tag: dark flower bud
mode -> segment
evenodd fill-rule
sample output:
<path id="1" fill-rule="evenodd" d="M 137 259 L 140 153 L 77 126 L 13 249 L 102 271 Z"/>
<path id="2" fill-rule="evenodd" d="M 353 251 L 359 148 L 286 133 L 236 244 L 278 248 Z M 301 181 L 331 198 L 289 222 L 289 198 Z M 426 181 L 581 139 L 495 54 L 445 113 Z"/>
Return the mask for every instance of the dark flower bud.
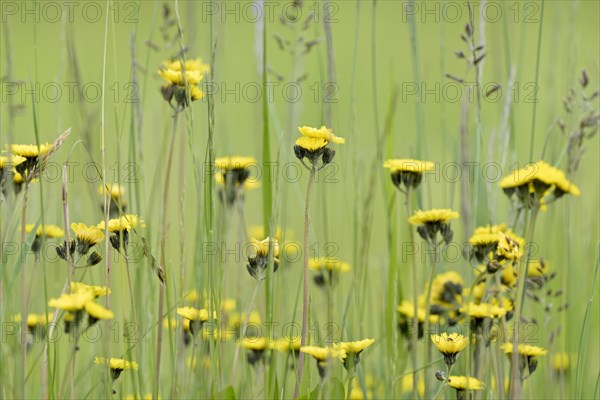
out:
<path id="1" fill-rule="evenodd" d="M 324 165 L 326 165 L 330 163 L 333 159 L 335 155 L 335 150 L 329 148 L 325 148 L 322 155 L 322 161 Z"/>
<path id="2" fill-rule="evenodd" d="M 92 266 L 96 265 L 102 261 L 102 257 L 97 251 L 93 251 L 88 257 L 87 260 L 87 264 L 88 266 Z"/>
<path id="3" fill-rule="evenodd" d="M 297 158 L 301 160 L 306 156 L 306 151 L 303 147 L 296 145 L 294 147 L 294 152 Z"/>
<path id="4" fill-rule="evenodd" d="M 164 99 L 168 102 L 169 102 L 172 100 L 174 93 L 174 86 L 172 85 L 165 85 L 161 87 L 161 93 Z"/>

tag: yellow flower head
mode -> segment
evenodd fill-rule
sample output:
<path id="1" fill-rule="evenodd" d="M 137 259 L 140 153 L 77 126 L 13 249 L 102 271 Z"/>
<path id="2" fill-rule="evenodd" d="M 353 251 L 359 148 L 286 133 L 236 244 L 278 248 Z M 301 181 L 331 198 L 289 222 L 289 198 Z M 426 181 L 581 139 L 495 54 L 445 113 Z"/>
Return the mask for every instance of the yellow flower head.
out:
<path id="1" fill-rule="evenodd" d="M 198 309 L 191 307 L 187 306 L 185 307 L 181 307 L 177 308 L 177 314 L 189 320 L 194 321 L 206 322 L 209 318 L 209 313 L 207 309 Z M 216 318 L 216 312 L 213 312 L 213 318 L 217 319 Z"/>
<path id="2" fill-rule="evenodd" d="M 199 70 L 185 70 L 185 79 L 182 70 L 177 70 L 165 68 L 161 68 L 158 73 L 164 80 L 173 85 L 181 86 L 185 86 L 185 80 L 191 86 L 198 84 L 204 77 L 203 73 Z"/>
<path id="3" fill-rule="evenodd" d="M 332 130 L 327 128 L 324 125 L 320 128 L 315 128 L 305 126 L 297 128 L 304 137 L 316 139 L 322 139 L 326 141 L 326 142 L 330 142 L 338 144 L 344 144 L 346 139 L 337 136 L 333 134 Z"/>
<path id="4" fill-rule="evenodd" d="M 540 347 L 531 345 L 523 344 L 518 344 L 518 353 L 523 356 L 530 357 L 537 357 L 542 356 L 547 354 L 547 350 Z M 508 342 L 501 345 L 501 349 L 507 354 L 512 354 L 513 348 L 513 343 Z"/>
<path id="5" fill-rule="evenodd" d="M 104 233 L 95 226 L 89 226 L 89 227 L 82 223 L 72 223 L 71 228 L 74 232 L 78 241 L 85 244 L 91 246 L 100 243 L 104 238 Z"/>
<path id="6" fill-rule="evenodd" d="M 12 154 L 10 157 L 2 156 L 0 156 L 0 170 L 7 168 L 12 168 L 26 161 L 26 158 L 19 155 Z"/>
<path id="7" fill-rule="evenodd" d="M 108 320 L 114 318 L 114 313 L 110 310 L 95 302 L 90 301 L 85 304 L 85 310 L 88 315 L 94 320 L 101 320 L 99 319 Z"/>
<path id="8" fill-rule="evenodd" d="M 397 308 L 398 312 L 402 315 L 407 319 L 412 320 L 414 317 L 414 303 L 403 300 L 401 304 Z M 417 313 L 417 317 L 419 322 L 424 322 L 426 315 L 426 311 L 424 307 L 418 307 Z M 430 314 L 429 319 L 430 323 L 435 323 L 439 322 L 439 316 Z"/>
<path id="9" fill-rule="evenodd" d="M 143 220 L 138 216 L 134 214 L 125 214 L 118 218 L 108 220 L 108 231 L 115 233 L 133 229 L 136 229 L 140 226 L 144 227 L 145 225 Z M 98 230 L 105 231 L 105 222 L 101 221 L 97 226 Z"/>
<path id="10" fill-rule="evenodd" d="M 412 216 L 408 220 L 410 224 L 415 225 L 421 225 L 437 223 L 448 223 L 450 220 L 459 218 L 459 213 L 454 211 L 450 209 L 431 209 L 433 210 L 425 211 L 419 210 Z"/>
<path id="11" fill-rule="evenodd" d="M 459 391 L 463 391 L 470 390 L 472 391 L 481 390 L 485 387 L 483 382 L 473 377 L 459 376 L 449 376 L 447 381 L 449 386 Z"/>
<path id="12" fill-rule="evenodd" d="M 543 259 L 538 260 L 531 260 L 528 269 L 528 277 L 535 278 L 543 277 L 548 274 L 549 267 L 548 262 Z"/>
<path id="13" fill-rule="evenodd" d="M 271 247 L 274 257 L 278 256 L 279 252 L 279 242 L 275 239 L 267 238 L 261 241 L 257 239 L 253 238 L 251 240 L 251 244 L 256 255 L 266 257 L 269 251 L 269 246 Z"/>
<path id="14" fill-rule="evenodd" d="M 63 229 L 55 225 L 40 225 L 36 231 L 36 236 L 42 236 L 50 238 L 58 238 L 63 237 L 65 233 Z M 27 233 L 31 233 L 36 225 L 34 224 L 27 224 L 25 229 Z"/>
<path id="15" fill-rule="evenodd" d="M 471 302 L 460 308 L 461 312 L 467 313 L 470 317 L 478 319 L 487 318 L 499 318 L 505 315 L 509 311 L 503 307 L 496 305 L 488 303 L 484 303 L 476 304 Z"/>
<path id="16" fill-rule="evenodd" d="M 231 156 L 227 156 L 225 157 L 219 157 L 215 159 L 215 165 L 222 170 L 227 171 L 239 170 L 246 169 L 251 166 L 257 165 L 257 160 L 253 157 Z"/>
<path id="17" fill-rule="evenodd" d="M 79 282 L 71 281 L 70 288 L 71 292 L 76 292 L 91 291 L 95 298 L 102 296 L 105 296 L 111 292 L 106 286 L 99 286 L 89 285 Z"/>
<path id="18" fill-rule="evenodd" d="M 388 169 L 392 172 L 405 172 L 422 173 L 435 170 L 435 165 L 433 162 L 423 161 L 411 159 L 389 159 L 384 162 L 383 167 Z"/>
<path id="19" fill-rule="evenodd" d="M 553 355 L 551 362 L 552 367 L 555 371 L 559 373 L 563 373 L 568 371 L 570 367 L 570 357 L 568 353 L 564 352 L 560 352 Z"/>
<path id="20" fill-rule="evenodd" d="M 109 196 L 115 201 L 120 199 L 124 196 L 125 192 L 126 191 L 124 186 L 116 183 L 112 184 L 108 184 L 106 189 L 102 184 L 98 188 L 98 194 L 104 196 L 105 193 Z"/>
<path id="21" fill-rule="evenodd" d="M 94 295 L 92 291 L 86 290 L 80 290 L 69 294 L 63 293 L 60 297 L 56 299 L 54 298 L 49 300 L 48 306 L 61 309 L 72 312 L 83 310 L 86 304 L 94 299 Z"/>
<path id="22" fill-rule="evenodd" d="M 44 144 L 40 144 L 40 146 L 35 145 L 15 144 L 10 145 L 9 149 L 12 154 L 18 156 L 28 159 L 31 159 L 47 153 L 53 148 L 53 144 L 46 143 Z"/>
<path id="23" fill-rule="evenodd" d="M 328 145 L 328 141 L 322 138 L 315 138 L 311 137 L 301 136 L 296 140 L 295 145 L 300 147 L 311 152 L 314 152 L 323 148 Z"/>
<path id="24" fill-rule="evenodd" d="M 203 63 L 201 58 L 196 59 L 186 60 L 184 65 L 186 71 L 198 71 L 203 74 L 210 72 L 210 65 Z M 175 71 L 182 71 L 182 64 L 183 64 L 181 60 L 175 60 L 173 61 L 165 61 L 163 64 L 164 68 L 169 69 Z"/>
<path id="25" fill-rule="evenodd" d="M 308 265 L 309 269 L 316 271 L 322 271 L 324 270 L 338 272 L 348 272 L 351 268 L 349 263 L 341 261 L 334 258 L 323 257 L 310 259 Z"/>
<path id="26" fill-rule="evenodd" d="M 341 342 L 338 344 L 334 344 L 333 347 L 338 347 L 342 349 L 346 354 L 359 354 L 368 347 L 374 343 L 375 339 L 365 339 L 360 341 L 348 342 Z"/>
<path id="27" fill-rule="evenodd" d="M 512 260 L 516 260 L 520 258 L 523 254 L 523 247 L 524 241 L 521 243 L 510 236 L 504 233 L 499 233 L 499 239 L 496 251 L 498 256 L 507 259 Z"/>
<path id="28" fill-rule="evenodd" d="M 431 339 L 436 348 L 443 354 L 447 356 L 451 356 L 455 355 L 459 353 L 467 346 L 469 342 L 468 338 L 462 335 L 455 333 L 447 334 L 445 332 L 439 335 L 431 335 Z"/>
<path id="29" fill-rule="evenodd" d="M 29 329 L 34 329 L 41 325 L 46 325 L 51 322 L 53 317 L 53 313 L 42 314 L 28 313 L 26 324 Z M 21 322 L 22 318 L 21 319 L 21 314 L 18 314 L 13 317 L 13 322 Z"/>
<path id="30" fill-rule="evenodd" d="M 111 371 L 112 380 L 116 380 L 124 370 L 139 370 L 139 365 L 137 362 L 124 360 L 119 358 L 110 358 L 108 361 L 105 357 L 101 357 L 95 356 L 94 363 L 98 365 L 108 365 Z"/>
<path id="31" fill-rule="evenodd" d="M 309 355 L 316 359 L 319 362 L 324 362 L 336 358 L 342 360 L 347 356 L 345 350 L 339 347 L 329 347 L 307 346 L 300 347 L 300 351 Z"/>
<path id="32" fill-rule="evenodd" d="M 249 350 L 260 351 L 264 351 L 264 350 L 272 347 L 272 343 L 271 343 L 264 337 L 244 337 L 241 342 L 242 347 Z"/>
<path id="33" fill-rule="evenodd" d="M 288 351 L 299 351 L 301 346 L 301 337 L 289 337 L 285 338 L 281 338 L 276 340 L 273 347 L 279 351 L 285 352 Z"/>
<path id="34" fill-rule="evenodd" d="M 431 299 L 433 303 L 450 303 L 452 304 L 458 300 L 459 300 L 463 290 L 464 284 L 463 280 L 459 273 L 452 271 L 448 271 L 444 273 L 438 274 L 433 281 L 431 289 Z"/>

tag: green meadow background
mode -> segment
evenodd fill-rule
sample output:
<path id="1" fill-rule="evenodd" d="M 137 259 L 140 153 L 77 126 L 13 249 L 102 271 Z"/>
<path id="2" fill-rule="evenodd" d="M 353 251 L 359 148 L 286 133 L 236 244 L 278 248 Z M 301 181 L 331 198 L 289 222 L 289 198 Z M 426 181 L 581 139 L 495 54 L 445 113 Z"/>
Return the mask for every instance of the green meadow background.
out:
<path id="1" fill-rule="evenodd" d="M 280 17 L 290 10 L 290 2 L 269 2 L 273 14 L 266 25 L 268 80 L 273 89 L 268 101 L 271 159 L 279 165 L 273 184 L 273 221 L 285 229 L 287 239 L 302 243 L 307 172 L 299 167 L 292 148 L 299 126 L 328 126 L 347 143 L 336 147 L 335 163 L 319 174 L 313 193 L 310 236 L 311 250 L 352 263 L 335 288 L 333 320 L 328 322 L 326 293 L 311 284 L 312 341 L 375 339 L 375 345 L 364 353 L 358 373 L 361 380 L 373 376 L 375 398 L 392 397 L 392 383 L 411 369 L 400 361 L 408 356 L 406 344 L 399 339 L 395 361 L 386 347 L 385 309 L 390 263 L 389 228 L 397 232 L 398 298 L 412 298 L 409 263 L 404 247 L 408 239 L 403 198 L 395 193 L 381 159 L 414 158 L 438 162 L 438 172 L 426 178 L 417 195 L 418 208 L 451 208 L 461 212 L 461 182 L 467 180 L 472 218 L 468 227 L 460 220 L 452 224 L 458 246 L 466 240 L 475 226 L 514 221 L 514 212 L 496 182 L 516 167 L 542 158 L 564 170 L 567 138 L 558 128 L 557 119 L 568 120 L 562 102 L 571 89 L 579 95 L 582 68 L 589 77 L 588 95 L 600 87 L 600 1 L 488 2 L 481 22 L 482 3 L 475 3 L 475 34 L 478 39 L 484 29 L 485 56 L 480 80 L 487 90 L 497 83 L 502 88 L 481 101 L 480 126 L 470 89 L 448 78 L 447 74 L 475 83 L 475 71 L 453 53 L 468 50 L 460 37 L 470 15 L 465 1 L 410 2 L 411 14 L 403 1 L 340 1 L 328 3 L 306 0 L 301 8 L 303 23 L 311 11 L 317 11 L 305 30 L 300 23 L 281 24 Z M 103 218 L 97 189 L 101 182 L 92 163 L 102 168 L 102 139 L 104 135 L 107 182 L 120 182 L 127 188 L 128 212 L 139 214 L 147 224 L 142 232 L 157 259 L 160 251 L 163 186 L 173 113 L 161 96 L 160 64 L 186 48 L 185 56 L 210 62 L 214 46 L 214 156 L 241 155 L 263 160 L 263 99 L 261 74 L 262 30 L 252 2 L 128 1 L 104 2 L 76 2 L 71 10 L 64 2 L 3 2 L 1 51 L 2 107 L 0 144 L 31 143 L 51 141 L 70 127 L 70 137 L 53 159 L 57 166 L 69 159 L 68 205 L 70 222 L 97 223 Z M 583 191 L 581 197 L 565 197 L 540 214 L 535 236 L 535 258 L 543 257 L 558 274 L 549 287 L 565 291 L 548 316 L 539 304 L 528 304 L 525 315 L 538 321 L 531 340 L 550 351 L 524 388 L 526 398 L 599 398 L 599 324 L 597 270 L 599 235 L 598 136 L 589 140 L 578 171 L 569 178 Z M 181 114 L 170 184 L 166 261 L 170 317 L 187 290 L 210 288 L 206 236 L 212 230 L 220 247 L 213 266 L 220 298 L 236 298 L 238 311 L 246 313 L 255 285 L 241 252 L 222 253 L 239 243 L 240 216 L 225 210 L 214 196 L 215 224 L 207 229 L 203 190 L 211 168 L 206 168 L 209 108 L 207 95 Z M 139 342 L 133 348 L 122 329 L 132 318 L 125 262 L 111 251 L 111 307 L 115 312 L 114 325 L 100 324 L 104 334 L 95 342 L 82 343 L 77 358 L 75 398 L 109 396 L 104 369 L 93 365 L 94 355 L 126 356 L 140 362 L 140 374 L 124 372 L 115 385 L 116 397 L 153 391 L 155 365 L 158 282 L 146 258 L 131 265 Z M 0 317 L 2 321 L 1 398 L 18 396 L 19 337 L 5 328 L 21 307 L 18 280 L 21 258 L 6 246 L 20 241 L 22 197 L 10 197 L 0 205 L 3 248 Z M 165 332 L 160 381 L 160 397 L 216 397 L 229 385 L 234 343 L 221 343 L 218 367 L 189 373 L 184 361 L 192 352 L 179 344 L 179 332 Z M 256 307 L 266 321 L 267 308 L 273 306 L 274 336 L 281 337 L 284 324 L 301 321 L 301 258 L 283 261 L 272 282 L 259 292 Z M 27 279 L 33 279 L 29 311 L 43 313 L 48 299 L 59 295 L 68 273 L 63 261 L 46 258 L 36 265 L 33 254 L 27 254 Z M 27 221 L 63 225 L 62 186 L 54 174 L 30 189 Z M 268 371 L 247 367 L 242 349 L 240 374 L 234 386 L 238 398 L 269 398 L 273 383 Z M 72 344 L 66 336 L 50 345 L 51 397 L 64 396 L 63 377 Z M 27 397 L 40 397 L 41 359 L 44 342 L 33 343 L 27 355 Z M 245 226 L 263 225 L 263 192 L 259 189 L 245 193 Z M 286 367 L 286 356 L 274 353 L 275 381 L 286 397 L 292 396 L 294 372 Z M 552 354 L 563 351 L 578 356 L 567 377 L 556 378 L 550 365 Z M 457 270 L 470 286 L 475 276 L 469 263 L 453 253 L 439 271 Z M 317 40 L 308 53 L 282 51 L 275 36 L 289 42 Z M 105 262 L 86 270 L 83 282 L 105 286 Z M 474 177 L 456 175 L 466 145 L 466 161 L 473 164 Z M 319 381 L 313 359 L 306 359 L 311 368 L 305 394 Z M 333 43 L 328 51 L 323 19 L 329 16 Z M 422 261 L 418 291 L 423 292 L 429 264 Z M 490 381 L 480 398 L 494 398 Z M 378 141 L 388 127 L 389 132 L 378 155 Z M 465 118 L 466 142 L 461 142 L 461 125 Z M 568 310 L 558 313 L 555 308 L 566 301 Z M 182 42 L 177 37 L 177 20 L 182 25 Z M 333 59 L 333 82 L 327 69 Z M 346 379 L 341 366 L 336 376 Z"/>

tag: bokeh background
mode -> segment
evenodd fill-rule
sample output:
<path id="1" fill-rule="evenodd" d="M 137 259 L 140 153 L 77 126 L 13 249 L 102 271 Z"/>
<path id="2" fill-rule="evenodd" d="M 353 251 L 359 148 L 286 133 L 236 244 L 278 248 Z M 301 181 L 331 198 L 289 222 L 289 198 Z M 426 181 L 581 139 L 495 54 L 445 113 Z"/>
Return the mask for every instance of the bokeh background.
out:
<path id="1" fill-rule="evenodd" d="M 335 323 L 344 327 L 334 334 L 352 338 L 374 337 L 378 342 L 363 366 L 383 385 L 393 377 L 386 368 L 384 311 L 389 261 L 387 233 L 390 224 L 399 226 L 398 246 L 407 240 L 401 196 L 394 198 L 399 207 L 390 215 L 389 179 L 378 159 L 404 156 L 438 162 L 438 173 L 427 177 L 417 200 L 420 208 L 461 208 L 461 184 L 466 178 L 462 155 L 475 164 L 475 174 L 486 174 L 476 195 L 469 180 L 469 201 L 480 198 L 469 226 L 454 222 L 455 240 L 463 243 L 474 226 L 511 221 L 515 215 L 496 182 L 515 167 L 541 158 L 564 169 L 567 137 L 559 130 L 558 119 L 572 124 L 576 117 L 565 112 L 562 99 L 572 90 L 579 96 L 582 69 L 589 75 L 588 95 L 599 88 L 599 1 L 483 2 L 475 4 L 475 36 L 485 44 L 482 72 L 481 144 L 477 152 L 477 104 L 469 87 L 458 83 L 446 74 L 475 83 L 475 71 L 454 53 L 468 49 L 461 37 L 470 16 L 465 2 L 337 1 L 328 4 L 306 0 L 300 8 L 287 1 L 268 2 L 267 55 L 272 159 L 287 167 L 278 170 L 275 197 L 276 221 L 288 231 L 288 239 L 301 240 L 307 174 L 295 161 L 291 145 L 298 134 L 296 127 L 329 125 L 347 144 L 338 147 L 334 165 L 321 173 L 313 195 L 311 240 L 322 255 L 334 248 L 335 256 L 351 263 L 354 271 L 342 277 L 336 289 Z M 200 57 L 210 63 L 214 43 L 213 87 L 203 88 L 214 93 L 214 149 L 216 155 L 248 155 L 263 160 L 261 75 L 262 27 L 256 11 L 265 9 L 255 2 L 149 1 L 110 1 L 108 15 L 105 2 L 35 2 L 3 1 L 1 53 L 2 99 L 1 143 L 35 143 L 35 118 L 41 142 L 50 142 L 69 127 L 72 135 L 53 160 L 75 162 L 68 187 L 70 220 L 91 224 L 102 219 L 97 188 L 101 180 L 88 163 L 102 163 L 102 121 L 104 125 L 107 179 L 125 184 L 131 209 L 145 218 L 150 245 L 158 251 L 165 161 L 172 122 L 172 111 L 161 97 L 158 70 L 162 62 L 179 54 L 183 43 L 186 58 Z M 540 216 L 535 239 L 537 256 L 544 256 L 558 275 L 551 287 L 563 288 L 567 311 L 546 316 L 538 306 L 528 310 L 539 320 L 533 339 L 553 352 L 580 353 L 584 398 L 598 396 L 598 291 L 592 292 L 599 240 L 598 136 L 585 143 L 588 149 L 572 179 L 581 189 L 582 197 L 561 199 Z M 202 197 L 193 171 L 192 152 L 200 164 L 199 178 L 204 180 L 208 135 L 208 100 L 208 96 L 192 105 L 179 129 L 169 207 L 168 258 L 175 302 L 185 291 L 204 286 L 196 272 L 207 266 L 198 257 L 197 225 L 203 223 Z M 141 333 L 150 330 L 140 347 L 145 388 L 151 387 L 157 281 L 143 261 L 135 273 L 137 292 Z M 301 262 L 284 262 L 275 279 L 275 320 L 299 322 Z M 239 310 L 245 310 L 255 284 L 240 257 L 224 262 L 224 296 L 237 298 Z M 525 387 L 530 398 L 569 397 L 575 391 L 575 373 L 558 389 L 547 356 Z M 35 271 L 30 309 L 44 310 L 45 292 L 53 297 L 61 290 L 67 269 L 62 263 L 48 261 L 46 279 Z M 18 291 L 11 287 L 17 270 L 15 254 L 3 257 L 2 322 L 20 310 Z M 112 303 L 119 322 L 129 318 L 129 295 L 122 260 L 114 263 Z M 45 222 L 63 224 L 60 179 L 42 181 Z M 18 241 L 19 203 L 1 204 L 3 241 Z M 18 358 L 18 347 L 2 345 L 2 397 L 9 397 L 14 383 L 10 365 Z M 245 215 L 247 226 L 263 225 L 261 189 L 246 192 Z M 320 329 L 324 329 L 326 296 L 313 286 L 312 309 Z M 456 257 L 443 264 L 442 271 L 455 269 L 471 282 L 474 276 L 468 263 Z M 410 296 L 408 261 L 399 250 L 401 292 Z M 33 186 L 28 214 L 34 223 L 41 215 L 39 187 Z M 91 344 L 81 351 L 80 364 L 87 367 L 102 347 Z M 104 268 L 89 269 L 85 281 L 104 285 Z M 31 396 L 39 396 L 39 374 L 32 360 Z M 102 372 L 83 368 L 78 382 L 94 381 Z M 333 40 L 328 52 L 324 21 L 329 17 Z M 389 123 L 390 133 L 379 155 L 377 142 Z M 588 301 L 592 303 L 586 329 L 581 333 Z M 118 395 L 129 393 L 131 382 L 125 379 Z M 182 43 L 177 36 L 176 5 L 182 30 Z M 497 83 L 501 88 L 486 98 L 485 93 Z M 58 343 L 56 353 L 68 350 L 68 344 Z M 265 311 L 262 292 L 256 309 Z M 165 366 L 161 384 L 169 386 Z M 549 343 L 549 336 L 559 328 L 560 334 Z M 117 348 L 124 352 L 126 345 L 119 340 Z M 333 81 L 328 71 L 333 58 Z M 530 144 L 535 114 L 533 149 Z M 467 135 L 461 142 L 461 123 Z M 598 97 L 591 105 L 598 110 Z"/>

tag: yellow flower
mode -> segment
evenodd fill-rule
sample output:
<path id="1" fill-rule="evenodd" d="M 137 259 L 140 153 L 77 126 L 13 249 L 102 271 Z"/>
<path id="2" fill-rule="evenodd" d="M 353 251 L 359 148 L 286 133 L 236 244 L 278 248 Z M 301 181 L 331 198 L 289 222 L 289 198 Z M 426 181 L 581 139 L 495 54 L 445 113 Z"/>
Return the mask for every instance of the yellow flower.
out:
<path id="1" fill-rule="evenodd" d="M 111 292 L 106 286 L 100 286 L 88 285 L 80 282 L 76 282 L 72 281 L 70 284 L 70 288 L 71 292 L 76 292 L 91 291 L 95 298 L 102 296 L 105 296 Z"/>
<path id="2" fill-rule="evenodd" d="M 111 375 L 113 380 L 116 380 L 124 370 L 138 370 L 140 365 L 136 362 L 130 361 L 118 358 L 111 358 L 108 360 L 104 357 L 100 357 L 96 356 L 94 362 L 95 364 L 100 365 L 108 365 L 111 370 Z"/>
<path id="3" fill-rule="evenodd" d="M 256 255 L 261 256 L 267 256 L 270 246 L 275 257 L 279 254 L 279 242 L 275 239 L 267 238 L 261 241 L 255 238 L 251 238 L 251 243 Z"/>
<path id="4" fill-rule="evenodd" d="M 10 152 L 14 155 L 23 157 L 27 159 L 32 159 L 45 154 L 53 148 L 53 144 L 46 143 L 44 144 L 40 144 L 40 146 L 35 145 L 15 144 L 9 145 Z"/>
<path id="5" fill-rule="evenodd" d="M 64 293 L 57 299 L 54 298 L 49 300 L 48 306 L 61 309 L 72 312 L 75 311 L 79 311 L 83 309 L 87 303 L 91 301 L 94 297 L 93 291 L 84 290 L 83 290 L 68 294 Z"/>
<path id="6" fill-rule="evenodd" d="M 461 312 L 467 313 L 470 317 L 478 319 L 487 318 L 499 318 L 505 315 L 509 311 L 503 307 L 502 307 L 488 303 L 484 303 L 476 304 L 471 302 L 460 308 Z"/>
<path id="7" fill-rule="evenodd" d="M 227 171 L 246 169 L 251 166 L 257 165 L 257 160 L 253 157 L 231 156 L 224 157 L 219 157 L 215 159 L 215 165 L 222 170 Z"/>
<path id="8" fill-rule="evenodd" d="M 51 322 L 53 317 L 53 313 L 42 314 L 28 313 L 26 324 L 29 329 L 35 329 L 41 325 L 46 325 Z M 16 314 L 13 318 L 13 322 L 21 322 L 22 318 L 21 319 L 21 314 Z"/>
<path id="9" fill-rule="evenodd" d="M 455 333 L 447 334 L 445 332 L 439 335 L 431 335 L 431 339 L 436 348 L 444 355 L 444 361 L 448 367 L 452 366 L 456 361 L 457 355 L 469 344 L 469 339 L 462 335 Z"/>
<path id="10" fill-rule="evenodd" d="M 239 312 L 234 312 L 229 316 L 228 321 L 228 325 L 233 328 L 237 327 L 241 327 L 245 322 L 246 317 L 246 313 L 243 314 Z M 253 309 L 250 314 L 248 321 L 248 326 L 259 326 L 262 324 L 262 320 L 261 316 L 259 312 Z"/>
<path id="11" fill-rule="evenodd" d="M 548 272 L 549 267 L 547 262 L 545 260 L 542 259 L 538 260 L 531 260 L 528 269 L 528 277 L 535 278 L 537 278 L 545 276 Z"/>
<path id="12" fill-rule="evenodd" d="M 110 219 L 108 222 L 108 231 L 115 233 L 125 231 L 125 230 L 136 229 L 140 226 L 144 227 L 145 225 L 143 220 L 138 216 L 134 214 L 125 214 L 118 218 L 114 219 Z M 97 226 L 98 230 L 105 231 L 105 221 L 101 221 Z"/>
<path id="13" fill-rule="evenodd" d="M 194 101 L 202 99 L 204 96 L 204 94 L 202 90 L 197 86 L 191 86 L 190 91 L 190 96 L 192 101 Z"/>
<path id="14" fill-rule="evenodd" d="M 338 346 L 348 354 L 352 353 L 355 354 L 359 354 L 368 347 L 374 343 L 375 339 L 364 339 L 364 340 L 349 342 L 342 342 L 333 345 L 334 347 Z"/>
<path id="15" fill-rule="evenodd" d="M 383 164 L 384 168 L 390 169 L 392 173 L 393 172 L 405 172 L 422 173 L 435 170 L 435 165 L 433 162 L 423 161 L 411 159 L 388 159 Z"/>
<path id="16" fill-rule="evenodd" d="M 209 313 L 207 309 L 198 309 L 191 307 L 187 306 L 185 307 L 181 307 L 177 308 L 177 314 L 189 320 L 194 321 L 206 322 L 209 318 Z M 213 318 L 216 319 L 216 312 L 213 312 Z"/>
<path id="17" fill-rule="evenodd" d="M 189 60 L 183 65 L 180 60 L 170 61 L 165 61 L 158 73 L 168 83 L 161 87 L 161 91 L 164 99 L 170 103 L 174 97 L 179 107 L 188 105 L 188 100 L 186 92 L 186 81 L 189 86 L 189 96 L 192 102 L 204 98 L 204 94 L 198 85 L 204 77 L 205 73 L 209 72 L 209 66 L 205 64 L 199 59 L 196 60 Z"/>
<path id="18" fill-rule="evenodd" d="M 99 319 L 108 320 L 114 318 L 114 313 L 110 310 L 107 309 L 101 305 L 92 301 L 90 301 L 85 304 L 85 309 L 86 313 L 90 316 L 91 321 L 101 320 Z"/>
<path id="19" fill-rule="evenodd" d="M 290 337 L 286 338 L 281 338 L 276 340 L 273 346 L 276 350 L 284 352 L 289 351 L 299 351 L 301 346 L 301 337 Z"/>
<path id="20" fill-rule="evenodd" d="M 162 68 L 158 72 L 161 77 L 173 85 L 181 86 L 185 86 L 185 80 L 187 80 L 187 83 L 191 86 L 198 84 L 204 77 L 200 70 L 186 70 L 184 79 L 182 71 L 180 69 L 179 71 L 170 69 Z"/>
<path id="21" fill-rule="evenodd" d="M 414 308 L 413 303 L 405 300 L 397 307 L 398 312 L 411 321 L 414 317 Z M 419 322 L 424 322 L 426 315 L 426 311 L 424 307 L 419 307 L 417 311 L 417 317 Z M 430 323 L 434 324 L 439 322 L 439 316 L 430 314 L 429 319 Z"/>
<path id="22" fill-rule="evenodd" d="M 534 195 L 533 201 L 539 206 L 542 198 L 546 197 L 549 191 L 553 191 L 556 199 L 567 193 L 576 196 L 581 194 L 580 190 L 566 178 L 564 172 L 542 161 L 529 164 L 523 168 L 514 171 L 502 179 L 499 184 L 510 197 L 516 192 L 521 202 L 526 206 L 531 207 L 531 195 Z"/>
<path id="23" fill-rule="evenodd" d="M 101 195 L 107 194 L 114 199 L 118 199 L 124 195 L 126 190 L 124 186 L 116 183 L 112 183 L 114 184 L 109 184 L 106 189 L 102 184 L 98 188 L 98 194 Z"/>
<path id="24" fill-rule="evenodd" d="M 516 260 L 520 258 L 523 254 L 523 248 L 522 244 L 517 241 L 512 239 L 510 236 L 504 233 L 499 233 L 499 240 L 497 246 L 496 252 L 499 257 L 511 260 Z"/>
<path id="25" fill-rule="evenodd" d="M 325 270 L 339 272 L 348 272 L 351 268 L 349 263 L 345 262 L 339 260 L 334 258 L 323 257 L 321 258 L 317 258 L 309 259 L 309 269 L 317 271 Z"/>
<path id="26" fill-rule="evenodd" d="M 10 158 L 5 156 L 0 156 L 0 170 L 7 168 L 11 168 L 16 166 L 26 161 L 26 158 L 19 155 L 11 154 Z"/>
<path id="27" fill-rule="evenodd" d="M 448 271 L 444 273 L 438 274 L 433 281 L 431 289 L 431 299 L 432 303 L 453 304 L 459 300 L 463 290 L 464 283 L 460 274 L 454 271 Z"/>
<path id="28" fill-rule="evenodd" d="M 453 388 L 460 391 L 471 390 L 471 391 L 480 390 L 484 389 L 484 383 L 481 381 L 473 377 L 459 376 L 449 376 L 447 380 L 448 385 Z"/>
<path id="29" fill-rule="evenodd" d="M 322 138 L 315 138 L 311 137 L 301 136 L 296 140 L 295 145 L 300 147 L 310 152 L 314 152 L 323 148 L 328 145 L 328 141 Z"/>
<path id="30" fill-rule="evenodd" d="M 438 223 L 447 223 L 451 220 L 460 218 L 458 212 L 453 211 L 450 209 L 431 209 L 433 210 L 425 211 L 419 210 L 412 216 L 408 220 L 410 224 L 415 225 L 420 225 Z"/>
<path id="31" fill-rule="evenodd" d="M 537 357 L 542 356 L 547 354 L 547 350 L 540 347 L 531 345 L 523 344 L 518 344 L 518 353 L 523 356 L 530 357 Z M 513 343 L 508 342 L 501 345 L 501 349 L 507 354 L 512 354 L 513 348 Z"/>
<path id="32" fill-rule="evenodd" d="M 330 142 L 338 144 L 344 144 L 346 139 L 337 136 L 333 134 L 332 130 L 327 128 L 324 125 L 320 128 L 315 128 L 305 126 L 297 128 L 304 137 L 316 139 L 322 139 L 326 141 L 326 142 Z"/>
<path id="33" fill-rule="evenodd" d="M 558 373 L 564 373 L 568 371 L 570 367 L 570 357 L 568 353 L 564 352 L 560 352 L 553 355 L 551 362 L 552 368 Z"/>
<path id="34" fill-rule="evenodd" d="M 41 237 L 39 236 L 44 236 L 50 238 L 58 238 L 63 237 L 65 233 L 63 229 L 55 225 L 40 225 L 36 231 L 36 236 Z M 36 224 L 27 224 L 25 229 L 27 233 L 31 233 Z"/>
<path id="35" fill-rule="evenodd" d="M 249 350 L 260 351 L 264 351 L 264 350 L 272 347 L 272 344 L 268 342 L 266 338 L 262 337 L 244 337 L 241 342 L 242 347 Z"/>
<path id="36" fill-rule="evenodd" d="M 345 350 L 339 347 L 328 347 L 306 346 L 300 347 L 300 351 L 309 355 L 316 359 L 319 362 L 323 362 L 332 359 L 336 358 L 342 360 L 347 356 Z"/>
<path id="37" fill-rule="evenodd" d="M 198 71 L 204 74 L 210 72 L 210 66 L 202 62 L 202 59 L 198 58 L 196 59 L 186 60 L 184 65 L 186 71 Z M 163 64 L 164 68 L 176 71 L 182 71 L 182 64 L 181 60 L 175 60 L 173 61 L 165 61 Z"/>
<path id="38" fill-rule="evenodd" d="M 89 226 L 89 227 L 82 223 L 72 223 L 71 228 L 74 232 L 78 241 L 79 242 L 84 244 L 90 246 L 100 243 L 104 238 L 104 233 L 95 226 Z"/>

